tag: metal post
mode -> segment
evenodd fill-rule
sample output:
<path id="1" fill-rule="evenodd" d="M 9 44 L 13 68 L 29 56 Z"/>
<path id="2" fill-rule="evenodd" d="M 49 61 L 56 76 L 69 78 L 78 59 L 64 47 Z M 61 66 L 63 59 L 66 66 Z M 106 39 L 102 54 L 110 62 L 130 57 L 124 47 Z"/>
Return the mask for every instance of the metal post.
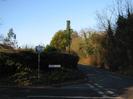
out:
<path id="1" fill-rule="evenodd" d="M 44 50 L 43 46 L 39 46 L 41 45 L 37 46 L 36 47 L 35 49 L 38 55 L 38 62 L 37 75 L 38 80 L 40 77 L 40 56 L 42 51 L 43 53 L 43 48 Z"/>
<path id="2" fill-rule="evenodd" d="M 38 53 L 38 80 L 40 77 L 40 53 Z"/>

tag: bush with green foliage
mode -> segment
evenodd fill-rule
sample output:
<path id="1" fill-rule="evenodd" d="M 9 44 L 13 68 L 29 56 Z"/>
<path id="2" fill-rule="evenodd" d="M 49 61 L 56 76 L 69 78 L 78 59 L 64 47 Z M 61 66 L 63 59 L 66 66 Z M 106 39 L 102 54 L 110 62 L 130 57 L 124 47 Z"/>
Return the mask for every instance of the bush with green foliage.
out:
<path id="1" fill-rule="evenodd" d="M 27 86 L 32 84 L 33 77 L 34 79 L 35 77 L 31 74 L 33 74 L 30 68 L 25 68 L 27 67 L 20 66 L 19 68 L 18 66 L 16 73 L 9 78 L 12 79 L 14 83 L 15 83 L 20 86 Z"/>
<path id="2" fill-rule="evenodd" d="M 58 52 L 60 50 L 50 45 L 47 45 L 44 50 L 44 52 L 48 53 L 51 52 Z"/>
<path id="3" fill-rule="evenodd" d="M 56 32 L 52 39 L 50 43 L 50 45 L 62 51 L 66 51 L 66 47 L 69 45 L 68 35 L 65 31 L 61 30 L 57 32 Z"/>

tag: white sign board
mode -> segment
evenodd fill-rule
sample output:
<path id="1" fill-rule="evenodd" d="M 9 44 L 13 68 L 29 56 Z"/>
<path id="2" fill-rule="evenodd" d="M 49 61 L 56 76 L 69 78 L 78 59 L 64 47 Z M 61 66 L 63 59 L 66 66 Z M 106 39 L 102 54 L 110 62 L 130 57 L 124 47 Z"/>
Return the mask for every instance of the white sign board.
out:
<path id="1" fill-rule="evenodd" d="M 55 65 L 49 64 L 49 66 L 47 67 L 52 68 L 61 68 L 61 65 Z"/>
<path id="2" fill-rule="evenodd" d="M 37 46 L 36 45 L 36 49 L 35 47 L 37 53 L 39 53 L 43 52 L 43 48 L 44 50 L 43 46 L 39 46 L 41 45 Z"/>

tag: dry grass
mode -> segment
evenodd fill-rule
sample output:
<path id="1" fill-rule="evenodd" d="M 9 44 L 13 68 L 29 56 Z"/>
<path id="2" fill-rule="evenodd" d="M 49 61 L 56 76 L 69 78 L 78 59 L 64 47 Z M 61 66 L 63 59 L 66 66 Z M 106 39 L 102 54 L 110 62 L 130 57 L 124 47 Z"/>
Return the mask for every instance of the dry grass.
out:
<path id="1" fill-rule="evenodd" d="M 79 61 L 79 64 L 92 65 L 96 65 L 97 62 L 97 58 L 93 55 L 91 55 L 87 57 L 81 57 Z"/>
<path id="2" fill-rule="evenodd" d="M 11 49 L 0 49 L 0 52 L 4 52 L 9 53 L 15 52 L 15 50 Z"/>

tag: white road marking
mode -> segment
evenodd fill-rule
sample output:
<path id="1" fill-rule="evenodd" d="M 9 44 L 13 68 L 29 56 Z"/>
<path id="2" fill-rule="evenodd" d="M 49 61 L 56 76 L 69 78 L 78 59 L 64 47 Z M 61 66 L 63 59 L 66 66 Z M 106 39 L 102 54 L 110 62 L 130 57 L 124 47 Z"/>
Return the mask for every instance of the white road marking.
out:
<path id="1" fill-rule="evenodd" d="M 92 86 L 94 85 L 88 84 L 90 88 L 94 88 L 93 89 L 96 87 Z"/>
<path id="2" fill-rule="evenodd" d="M 98 85 L 99 88 L 103 88 L 103 86 Z"/>
<path id="3" fill-rule="evenodd" d="M 107 95 L 102 91 L 94 86 L 90 84 L 88 84 L 90 88 L 91 88 L 99 94 L 103 96 L 101 97 L 107 97 Z"/>
<path id="4" fill-rule="evenodd" d="M 94 83 L 95 86 L 94 86 L 90 84 L 88 84 L 90 88 L 91 88 L 99 94 L 103 96 L 103 97 L 107 97 L 109 95 L 116 96 L 118 95 L 113 92 L 113 91 L 103 88 L 103 86 L 98 85 L 100 84 Z M 101 91 L 102 90 L 104 91 Z"/>
<path id="5" fill-rule="evenodd" d="M 93 84 L 100 88 L 102 88 L 104 87 L 96 83 Z"/>
<path id="6" fill-rule="evenodd" d="M 110 94 L 116 94 L 112 91 L 108 90 L 106 92 Z"/>
<path id="7" fill-rule="evenodd" d="M 26 97 L 30 99 L 31 98 L 37 98 L 35 99 L 40 98 L 58 98 L 58 99 L 62 98 L 66 98 L 70 99 L 68 98 L 73 99 L 82 99 L 80 98 L 85 99 L 101 99 L 99 98 L 106 99 L 115 99 L 116 98 L 117 99 L 119 97 L 110 97 L 106 96 L 102 97 L 94 97 L 80 96 L 28 96 Z"/>
<path id="8" fill-rule="evenodd" d="M 97 87 L 102 89 L 106 91 L 106 93 L 112 95 L 116 95 L 113 91 L 106 89 L 102 88 L 104 87 L 96 83 L 94 83 L 95 87 L 96 85 Z"/>

